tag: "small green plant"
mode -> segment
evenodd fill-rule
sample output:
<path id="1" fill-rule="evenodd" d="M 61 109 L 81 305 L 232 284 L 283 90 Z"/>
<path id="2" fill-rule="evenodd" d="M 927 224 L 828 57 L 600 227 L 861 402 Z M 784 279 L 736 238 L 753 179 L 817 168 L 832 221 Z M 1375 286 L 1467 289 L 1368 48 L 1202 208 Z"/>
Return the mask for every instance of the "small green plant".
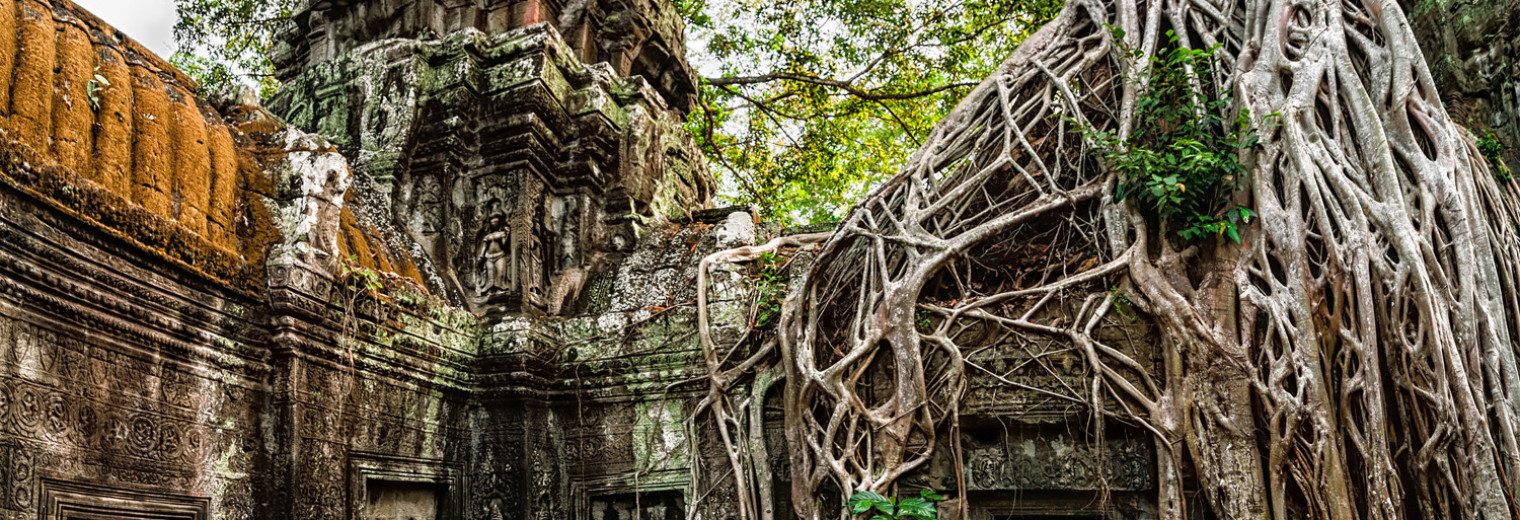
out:
<path id="1" fill-rule="evenodd" d="M 1503 160 L 1502 156 L 1503 144 L 1500 140 L 1491 130 L 1477 137 L 1477 143 L 1480 153 L 1488 158 L 1494 170 L 1495 175 L 1501 180 L 1511 180 L 1513 177 L 1513 173 Z"/>
<path id="2" fill-rule="evenodd" d="M 1193 241 L 1212 236 L 1223 236 L 1239 243 L 1238 225 L 1248 222 L 1256 214 L 1248 208 L 1228 205 L 1230 194 L 1237 188 L 1245 168 L 1239 160 L 1241 150 L 1257 145 L 1258 137 L 1250 128 L 1250 113 L 1242 109 L 1233 121 L 1220 116 L 1230 110 L 1234 100 L 1227 88 L 1215 96 L 1208 96 L 1220 43 L 1206 49 L 1189 49 L 1177 45 L 1178 37 L 1168 30 L 1172 49 L 1149 58 L 1150 73 L 1145 76 L 1137 106 L 1135 130 L 1124 136 L 1114 131 L 1085 131 L 1097 145 L 1097 154 L 1121 176 L 1116 195 L 1119 200 L 1132 198 L 1141 202 L 1144 210 L 1160 218 L 1162 227 L 1184 241 Z M 1116 40 L 1122 41 L 1124 31 L 1112 27 Z M 1138 49 L 1125 49 L 1133 58 L 1143 56 Z"/>
<path id="3" fill-rule="evenodd" d="M 1130 311 L 1133 304 L 1124 292 L 1116 285 L 1110 288 L 1110 294 L 1113 299 L 1115 311 L 1123 318 L 1132 322 L 1137 320 L 1138 316 Z"/>
<path id="4" fill-rule="evenodd" d="M 347 262 L 343 263 L 340 275 L 340 279 L 351 293 L 363 293 L 372 295 L 381 291 L 384 287 L 380 274 L 376 271 L 358 264 L 357 255 L 350 255 Z"/>
<path id="5" fill-rule="evenodd" d="M 926 489 L 921 491 L 919 497 L 903 499 L 893 498 L 889 499 L 875 492 L 865 491 L 857 493 L 848 499 L 848 507 L 853 515 L 871 514 L 868 520 L 900 520 L 905 519 L 936 520 L 937 516 L 936 502 L 944 499 L 945 497 L 931 490 Z"/>
<path id="6" fill-rule="evenodd" d="M 98 112 L 101 108 L 100 93 L 111 86 L 110 82 L 103 76 L 99 72 L 99 67 L 95 67 L 93 78 L 88 81 L 86 91 L 90 106 L 92 110 Z"/>
<path id="7" fill-rule="evenodd" d="M 934 328 L 933 312 L 921 308 L 916 311 L 915 320 L 915 324 L 916 328 L 919 332 L 926 333 L 932 332 Z"/>
<path id="8" fill-rule="evenodd" d="M 763 252 L 759 259 L 761 270 L 755 277 L 758 296 L 758 301 L 753 327 L 758 328 L 766 328 L 779 321 L 782 311 L 782 304 L 788 292 L 788 281 L 782 272 L 785 263 L 781 257 L 771 252 Z"/>

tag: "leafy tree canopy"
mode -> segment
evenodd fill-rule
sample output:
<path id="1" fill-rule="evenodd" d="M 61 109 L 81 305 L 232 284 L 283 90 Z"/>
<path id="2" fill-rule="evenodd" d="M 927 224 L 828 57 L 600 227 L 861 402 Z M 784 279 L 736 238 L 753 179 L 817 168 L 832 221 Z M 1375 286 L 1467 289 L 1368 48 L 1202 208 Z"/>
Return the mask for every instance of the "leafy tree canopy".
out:
<path id="1" fill-rule="evenodd" d="M 873 184 L 892 175 L 920 144 L 931 128 L 961 97 L 998 66 L 1021 40 L 1059 11 L 1059 0 L 674 0 L 687 21 L 692 63 L 702 72 L 702 106 L 691 114 L 688 123 L 720 178 L 723 202 L 759 205 L 770 217 L 787 224 L 834 221 Z M 277 87 L 269 57 L 276 27 L 294 13 L 298 0 L 176 0 L 180 14 L 175 33 L 180 49 L 171 60 L 211 91 L 235 83 L 252 83 L 267 95 Z"/>
<path id="2" fill-rule="evenodd" d="M 771 218 L 788 223 L 811 223 L 835 220 L 872 185 L 893 175 L 937 122 L 960 98 L 1004 61 L 1021 40 L 1060 10 L 1058 0 L 682 0 L 694 65 L 703 73 L 703 104 L 689 122 L 724 185 L 720 193 L 734 202 L 758 204 Z"/>
<path id="3" fill-rule="evenodd" d="M 249 84 L 257 87 L 262 95 L 271 94 L 278 87 L 269 53 L 274 43 L 276 28 L 290 18 L 299 6 L 299 0 L 176 0 L 178 18 L 174 30 L 178 50 L 171 56 L 170 61 L 199 82 L 204 92 L 212 92 L 238 84 Z"/>

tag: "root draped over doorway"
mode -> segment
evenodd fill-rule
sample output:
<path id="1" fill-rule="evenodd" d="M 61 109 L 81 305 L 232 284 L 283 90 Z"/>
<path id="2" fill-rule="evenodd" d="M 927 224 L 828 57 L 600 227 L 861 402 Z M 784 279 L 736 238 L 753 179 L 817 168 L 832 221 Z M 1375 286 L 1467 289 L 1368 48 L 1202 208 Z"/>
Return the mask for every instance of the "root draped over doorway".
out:
<path id="1" fill-rule="evenodd" d="M 1099 437 L 1107 420 L 1150 431 L 1157 442 L 1158 518 L 1185 518 L 1184 473 L 1218 518 L 1288 519 L 1513 518 L 1520 464 L 1517 434 L 1520 213 L 1516 184 L 1496 178 L 1468 132 L 1448 117 L 1401 8 L 1389 0 L 1074 0 L 949 114 L 900 174 L 866 197 L 825 242 L 786 302 L 778 328 L 750 356 L 703 336 L 713 390 L 698 411 L 715 420 L 737 481 L 741 515 L 751 519 L 773 519 L 767 459 L 749 456 L 762 432 L 764 390 L 781 377 L 794 508 L 803 519 L 844 515 L 821 507 L 823 493 L 884 492 L 947 447 L 959 461 L 958 416 L 976 350 L 992 342 L 1059 341 L 1083 366 L 1057 388 L 1028 388 L 1084 407 Z M 1116 200 L 1117 175 L 1095 159 L 1087 128 L 1130 134 L 1149 61 L 1173 44 L 1203 50 L 1216 46 L 1220 66 L 1204 84 L 1230 88 L 1236 101 L 1229 111 L 1248 110 L 1261 143 L 1240 153 L 1249 173 L 1232 197 L 1256 212 L 1237 244 L 1223 239 L 1179 244 L 1146 218 L 1133 200 Z M 1159 366 L 1096 333 L 1129 312 L 1153 323 L 1161 337 Z M 712 257 L 713 262 L 743 262 L 767 251 L 824 240 L 815 236 Z M 1279 114 L 1280 125 L 1265 125 L 1259 114 Z M 1041 258 L 1010 268 L 1010 258 Z"/>

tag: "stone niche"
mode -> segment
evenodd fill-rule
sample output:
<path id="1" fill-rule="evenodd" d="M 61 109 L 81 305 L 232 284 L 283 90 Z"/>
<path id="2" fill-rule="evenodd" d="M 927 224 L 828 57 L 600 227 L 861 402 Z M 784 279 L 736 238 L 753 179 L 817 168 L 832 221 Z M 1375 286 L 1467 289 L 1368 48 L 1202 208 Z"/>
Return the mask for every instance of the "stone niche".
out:
<path id="1" fill-rule="evenodd" d="M 462 473 L 459 464 L 444 461 L 408 458 L 385 454 L 350 451 L 348 458 L 350 462 L 347 474 L 351 480 L 351 506 L 356 520 L 434 520 L 459 518 L 463 496 L 460 484 Z"/>
<path id="2" fill-rule="evenodd" d="M 177 496 L 151 492 L 130 491 L 123 489 L 60 481 L 44 480 L 40 483 L 41 491 L 41 520 L 209 520 L 208 512 L 209 500 L 205 498 Z"/>
<path id="3" fill-rule="evenodd" d="M 435 520 L 440 518 L 441 498 L 445 491 L 435 484 L 400 481 L 370 480 L 366 487 L 366 509 L 363 518 L 378 520 Z"/>

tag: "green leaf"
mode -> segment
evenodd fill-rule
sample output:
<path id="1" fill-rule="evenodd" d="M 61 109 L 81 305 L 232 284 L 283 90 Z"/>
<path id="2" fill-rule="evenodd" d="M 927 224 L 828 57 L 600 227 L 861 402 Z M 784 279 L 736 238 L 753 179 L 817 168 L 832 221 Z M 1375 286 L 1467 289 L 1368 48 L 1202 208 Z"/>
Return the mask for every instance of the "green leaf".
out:
<path id="1" fill-rule="evenodd" d="M 908 517 L 923 520 L 935 520 L 937 513 L 937 509 L 932 503 L 920 498 L 910 498 L 902 501 L 899 505 L 899 509 L 898 514 L 899 518 Z"/>
<path id="2" fill-rule="evenodd" d="M 884 496 L 872 491 L 861 491 L 852 496 L 848 501 L 851 506 L 853 511 L 857 514 L 863 513 L 873 507 L 885 514 L 891 515 L 894 514 L 894 508 L 892 502 Z M 864 505 L 864 509 L 860 508 Z"/>

